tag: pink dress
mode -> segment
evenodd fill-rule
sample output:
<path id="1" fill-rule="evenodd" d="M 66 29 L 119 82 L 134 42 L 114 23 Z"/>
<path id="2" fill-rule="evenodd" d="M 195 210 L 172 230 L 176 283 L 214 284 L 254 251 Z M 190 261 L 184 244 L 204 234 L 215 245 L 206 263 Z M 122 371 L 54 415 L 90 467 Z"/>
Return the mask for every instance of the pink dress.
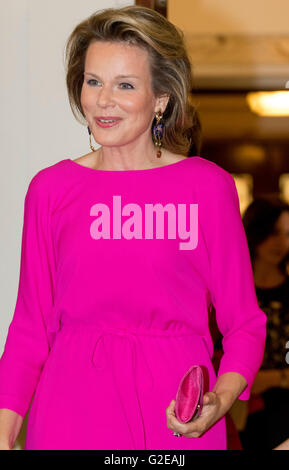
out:
<path id="1" fill-rule="evenodd" d="M 166 409 L 176 394 L 179 381 L 192 364 L 202 364 L 207 370 L 207 391 L 211 391 L 217 379 L 212 364 L 213 346 L 208 324 L 208 312 L 214 304 L 219 328 L 224 337 L 223 344 L 224 353 L 218 373 L 237 372 L 244 376 L 248 385 L 239 398 L 248 401 L 251 387 L 263 357 L 266 327 L 266 314 L 258 307 L 247 243 L 239 209 L 239 201 L 233 177 L 218 165 L 196 155 L 163 167 L 144 170 L 113 171 L 95 170 L 81 165 L 68 158 L 39 171 L 30 182 L 25 199 L 20 275 L 17 302 L 0 362 L 0 407 L 12 410 L 24 417 L 29 410 L 25 449 L 105 449 L 158 449 L 177 450 L 226 449 L 225 418 L 221 419 L 199 438 L 176 437 L 167 426 Z"/>

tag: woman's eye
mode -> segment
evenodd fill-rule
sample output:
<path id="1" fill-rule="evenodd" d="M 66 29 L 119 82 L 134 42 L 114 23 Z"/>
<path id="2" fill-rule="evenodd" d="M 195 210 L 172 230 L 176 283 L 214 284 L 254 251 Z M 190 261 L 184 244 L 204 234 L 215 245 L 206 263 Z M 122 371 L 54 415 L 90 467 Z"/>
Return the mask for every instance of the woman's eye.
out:
<path id="1" fill-rule="evenodd" d="M 97 81 L 99 80 L 93 79 L 91 79 L 87 81 L 87 85 L 88 84 L 93 86 L 94 84 L 91 82 L 96 82 L 96 84 L 97 84 L 101 83 Z"/>
<path id="2" fill-rule="evenodd" d="M 95 79 L 89 79 L 88 81 L 87 79 L 87 84 L 91 86 L 100 86 L 101 84 L 102 83 Z M 132 89 L 134 88 L 131 84 L 127 83 L 121 83 L 120 86 L 123 89 Z"/>
<path id="3" fill-rule="evenodd" d="M 134 88 L 131 84 L 127 83 L 121 83 L 120 86 L 121 88 L 128 89 L 132 89 Z"/>

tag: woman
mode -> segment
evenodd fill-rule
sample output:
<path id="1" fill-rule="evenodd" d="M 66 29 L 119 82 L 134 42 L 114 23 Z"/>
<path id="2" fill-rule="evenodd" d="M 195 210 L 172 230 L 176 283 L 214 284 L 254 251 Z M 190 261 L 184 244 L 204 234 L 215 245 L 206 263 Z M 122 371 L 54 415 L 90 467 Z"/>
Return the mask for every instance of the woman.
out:
<path id="1" fill-rule="evenodd" d="M 267 338 L 262 366 L 256 377 L 252 390 L 252 395 L 249 405 L 249 415 L 246 427 L 241 436 L 244 449 L 266 448 L 270 450 L 284 441 L 289 435 L 288 423 L 289 419 L 289 369 L 286 357 L 289 347 L 289 323 L 289 276 L 288 272 L 289 260 L 289 204 L 277 198 L 259 198 L 249 205 L 243 216 L 243 220 L 249 247 L 254 274 L 256 292 L 260 308 L 267 314 Z"/>
<path id="2" fill-rule="evenodd" d="M 25 416 L 34 390 L 35 394 L 29 415 L 25 449 L 226 449 L 225 414 L 237 397 L 247 400 L 263 354 L 266 316 L 257 305 L 248 249 L 240 215 L 238 198 L 233 178 L 225 170 L 201 157 L 185 158 L 191 143 L 192 111 L 187 99 L 192 81 L 190 64 L 181 33 L 163 17 L 150 9 L 138 7 L 127 7 L 94 14 L 76 27 L 67 43 L 67 83 L 69 99 L 75 116 L 84 118 L 90 135 L 91 153 L 74 160 L 68 158 L 38 172 L 31 181 L 26 197 L 21 274 L 17 305 L 0 366 L 0 407 L 5 419 L 14 412 L 15 420 Z M 192 364 L 201 364 L 207 373 L 203 412 L 197 420 L 184 424 L 175 419 L 174 407 L 177 388 L 182 377 Z M 217 378 L 211 360 L 213 350 L 208 325 L 208 312 L 213 304 L 216 309 L 218 322 L 225 339 L 225 353 Z M 2 425 L 0 433 L 11 446 L 18 429 L 11 417 L 10 425 Z M 100 147 L 96 151 L 92 144 L 92 135 Z"/>

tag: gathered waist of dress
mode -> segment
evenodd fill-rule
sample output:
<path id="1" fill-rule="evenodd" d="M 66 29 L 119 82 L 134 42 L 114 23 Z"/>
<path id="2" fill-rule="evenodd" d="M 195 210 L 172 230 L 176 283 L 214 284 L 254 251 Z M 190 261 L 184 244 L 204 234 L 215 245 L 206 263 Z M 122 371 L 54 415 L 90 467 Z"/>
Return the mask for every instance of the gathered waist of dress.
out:
<path id="1" fill-rule="evenodd" d="M 93 323 L 67 322 L 67 321 L 61 323 L 59 331 L 63 330 L 70 329 L 77 331 L 87 330 L 92 331 L 97 331 L 109 334 L 132 335 L 143 336 L 141 335 L 150 336 L 201 336 L 195 331 L 191 329 L 186 327 L 178 329 L 167 328 L 167 329 L 158 328 L 150 327 L 145 328 L 141 327 L 136 327 L 128 326 L 124 327 L 118 326 L 112 326 L 100 324 Z"/>

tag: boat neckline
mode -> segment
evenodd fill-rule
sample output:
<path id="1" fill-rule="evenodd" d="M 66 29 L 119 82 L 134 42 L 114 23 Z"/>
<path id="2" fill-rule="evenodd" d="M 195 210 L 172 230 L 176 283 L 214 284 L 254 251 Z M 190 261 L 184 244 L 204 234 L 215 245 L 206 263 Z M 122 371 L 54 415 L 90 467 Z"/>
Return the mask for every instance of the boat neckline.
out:
<path id="1" fill-rule="evenodd" d="M 194 157 L 186 157 L 176 162 L 158 167 L 150 168 L 146 169 L 126 170 L 104 170 L 91 168 L 86 166 L 82 165 L 79 163 L 70 158 L 67 158 L 66 161 L 70 164 L 79 169 L 88 173 L 106 173 L 110 174 L 123 173 L 127 174 L 130 173 L 156 172 L 162 170 L 162 171 L 167 168 L 182 164 L 184 162 Z"/>

